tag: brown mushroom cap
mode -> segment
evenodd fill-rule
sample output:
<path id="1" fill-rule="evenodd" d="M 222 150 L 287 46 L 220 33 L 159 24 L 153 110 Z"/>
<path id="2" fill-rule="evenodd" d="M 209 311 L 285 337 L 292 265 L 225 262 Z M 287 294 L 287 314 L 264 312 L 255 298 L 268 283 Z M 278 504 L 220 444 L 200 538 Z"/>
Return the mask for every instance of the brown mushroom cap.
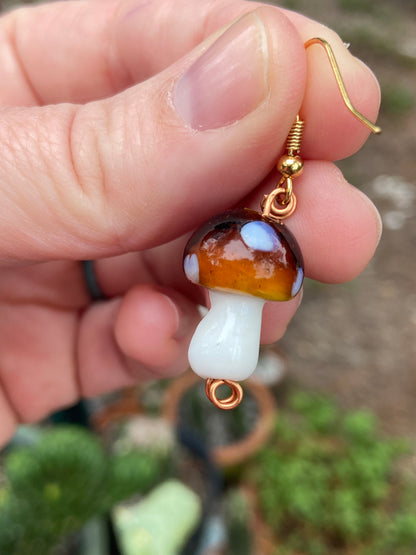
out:
<path id="1" fill-rule="evenodd" d="M 290 300 L 298 293 L 302 285 L 304 272 L 302 254 L 294 237 L 284 225 L 266 219 L 256 212 L 248 209 L 228 211 L 213 218 L 201 226 L 189 240 L 184 253 L 184 269 L 187 276 L 192 282 L 209 288 L 256 296 L 269 300 L 280 301 Z"/>

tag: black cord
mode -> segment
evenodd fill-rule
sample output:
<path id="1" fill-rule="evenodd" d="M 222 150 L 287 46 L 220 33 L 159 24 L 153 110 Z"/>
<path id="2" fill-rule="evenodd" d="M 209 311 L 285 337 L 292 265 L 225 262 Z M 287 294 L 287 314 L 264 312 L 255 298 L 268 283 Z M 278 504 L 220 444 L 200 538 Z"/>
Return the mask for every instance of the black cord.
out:
<path id="1" fill-rule="evenodd" d="M 98 283 L 97 277 L 95 271 L 94 264 L 94 260 L 85 260 L 81 262 L 86 287 L 93 301 L 106 300 L 106 296 L 102 291 Z"/>

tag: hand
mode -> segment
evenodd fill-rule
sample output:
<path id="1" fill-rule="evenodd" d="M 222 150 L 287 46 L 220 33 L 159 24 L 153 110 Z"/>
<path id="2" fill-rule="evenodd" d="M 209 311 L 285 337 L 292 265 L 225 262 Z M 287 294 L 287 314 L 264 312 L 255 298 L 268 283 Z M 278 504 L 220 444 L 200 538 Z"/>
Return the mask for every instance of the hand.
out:
<path id="1" fill-rule="evenodd" d="M 198 319 L 196 307 L 202 293 L 184 280 L 182 269 L 183 236 L 212 215 L 239 203 L 257 205 L 263 193 L 272 190 L 269 175 L 298 111 L 306 122 L 302 154 L 306 161 L 304 175 L 295 181 L 298 209 L 288 223 L 303 250 L 308 276 L 327 282 L 339 282 L 353 278 L 365 267 L 374 252 L 380 233 L 380 221 L 373 205 L 363 194 L 346 183 L 331 161 L 354 153 L 366 139 L 369 132 L 345 109 L 324 54 L 318 46 L 305 51 L 304 40 L 317 35 L 331 42 L 354 105 L 374 121 L 379 103 L 379 88 L 370 70 L 350 54 L 332 31 L 297 14 L 244 1 L 176 0 L 107 0 L 83 2 L 77 0 L 22 9 L 9 13 L 0 20 L 0 100 L 1 106 L 0 157 L 0 443 L 8 440 L 18 422 L 31 422 L 84 396 L 95 395 L 148 378 L 172 376 L 187 368 L 187 346 Z M 262 340 L 272 342 L 281 336 L 300 301 L 266 306 Z M 95 259 L 98 279 L 109 300 L 92 304 L 86 291 L 80 264 L 81 259 Z"/>

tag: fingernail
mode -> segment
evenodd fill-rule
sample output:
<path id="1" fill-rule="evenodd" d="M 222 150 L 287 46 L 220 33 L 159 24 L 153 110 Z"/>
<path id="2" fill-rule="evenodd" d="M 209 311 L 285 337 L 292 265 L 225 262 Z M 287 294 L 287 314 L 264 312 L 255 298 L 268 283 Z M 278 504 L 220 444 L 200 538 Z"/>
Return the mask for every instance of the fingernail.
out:
<path id="1" fill-rule="evenodd" d="M 374 216 L 376 221 L 377 235 L 377 245 L 378 245 L 381 239 L 383 231 L 383 222 L 380 213 L 374 203 L 370 200 L 370 202 L 372 205 Z"/>
<path id="2" fill-rule="evenodd" d="M 188 334 L 189 334 L 189 330 L 192 323 L 192 320 L 187 312 L 182 310 L 181 309 L 179 300 L 174 293 L 175 292 L 170 292 L 172 297 L 165 294 L 163 296 L 169 304 L 172 310 L 172 316 L 170 332 L 170 337 L 178 342 L 180 340 Z"/>
<path id="3" fill-rule="evenodd" d="M 181 315 L 179 309 L 177 305 L 172 298 L 165 294 L 161 296 L 167 301 L 170 306 L 172 315 L 172 325 L 171 334 L 173 337 L 177 334 L 181 327 Z"/>
<path id="4" fill-rule="evenodd" d="M 372 217 L 374 218 L 377 231 L 377 246 L 381 239 L 382 234 L 383 230 L 383 224 L 381 216 L 377 208 L 371 199 L 360 189 L 356 189 L 361 196 L 363 204 L 367 206 Z"/>
<path id="5" fill-rule="evenodd" d="M 266 31 L 259 16 L 254 12 L 241 18 L 225 31 L 202 55 L 179 80 L 174 91 L 174 103 L 178 112 L 186 123 L 195 129 L 202 130 L 219 128 L 236 122 L 254 110 L 264 99 L 268 90 L 267 79 L 268 51 Z"/>

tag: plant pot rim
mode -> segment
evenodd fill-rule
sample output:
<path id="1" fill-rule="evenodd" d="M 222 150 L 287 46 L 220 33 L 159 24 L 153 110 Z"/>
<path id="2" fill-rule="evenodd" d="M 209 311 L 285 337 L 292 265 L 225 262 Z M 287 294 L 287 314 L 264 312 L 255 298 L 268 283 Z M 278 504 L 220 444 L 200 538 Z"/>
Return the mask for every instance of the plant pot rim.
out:
<path id="1" fill-rule="evenodd" d="M 256 401 L 259 408 L 259 415 L 255 428 L 245 437 L 227 446 L 222 446 L 212 449 L 211 454 L 213 461 L 218 465 L 222 467 L 237 465 L 251 456 L 266 442 L 270 435 L 273 428 L 277 410 L 276 403 L 273 396 L 267 387 L 254 379 L 249 379 L 244 382 L 243 388 L 249 391 L 252 396 Z M 165 393 L 165 399 L 162 408 L 162 416 L 176 426 L 178 419 L 178 406 L 183 395 L 195 385 L 201 382 L 201 379 L 191 371 L 189 371 L 173 382 Z"/>
<path id="2" fill-rule="evenodd" d="M 143 414 L 138 398 L 138 390 L 136 386 L 121 390 L 119 399 L 99 409 L 91 415 L 91 419 L 93 427 L 97 432 L 101 432 L 107 428 L 110 425 L 116 422 L 119 422 L 126 418 Z"/>

